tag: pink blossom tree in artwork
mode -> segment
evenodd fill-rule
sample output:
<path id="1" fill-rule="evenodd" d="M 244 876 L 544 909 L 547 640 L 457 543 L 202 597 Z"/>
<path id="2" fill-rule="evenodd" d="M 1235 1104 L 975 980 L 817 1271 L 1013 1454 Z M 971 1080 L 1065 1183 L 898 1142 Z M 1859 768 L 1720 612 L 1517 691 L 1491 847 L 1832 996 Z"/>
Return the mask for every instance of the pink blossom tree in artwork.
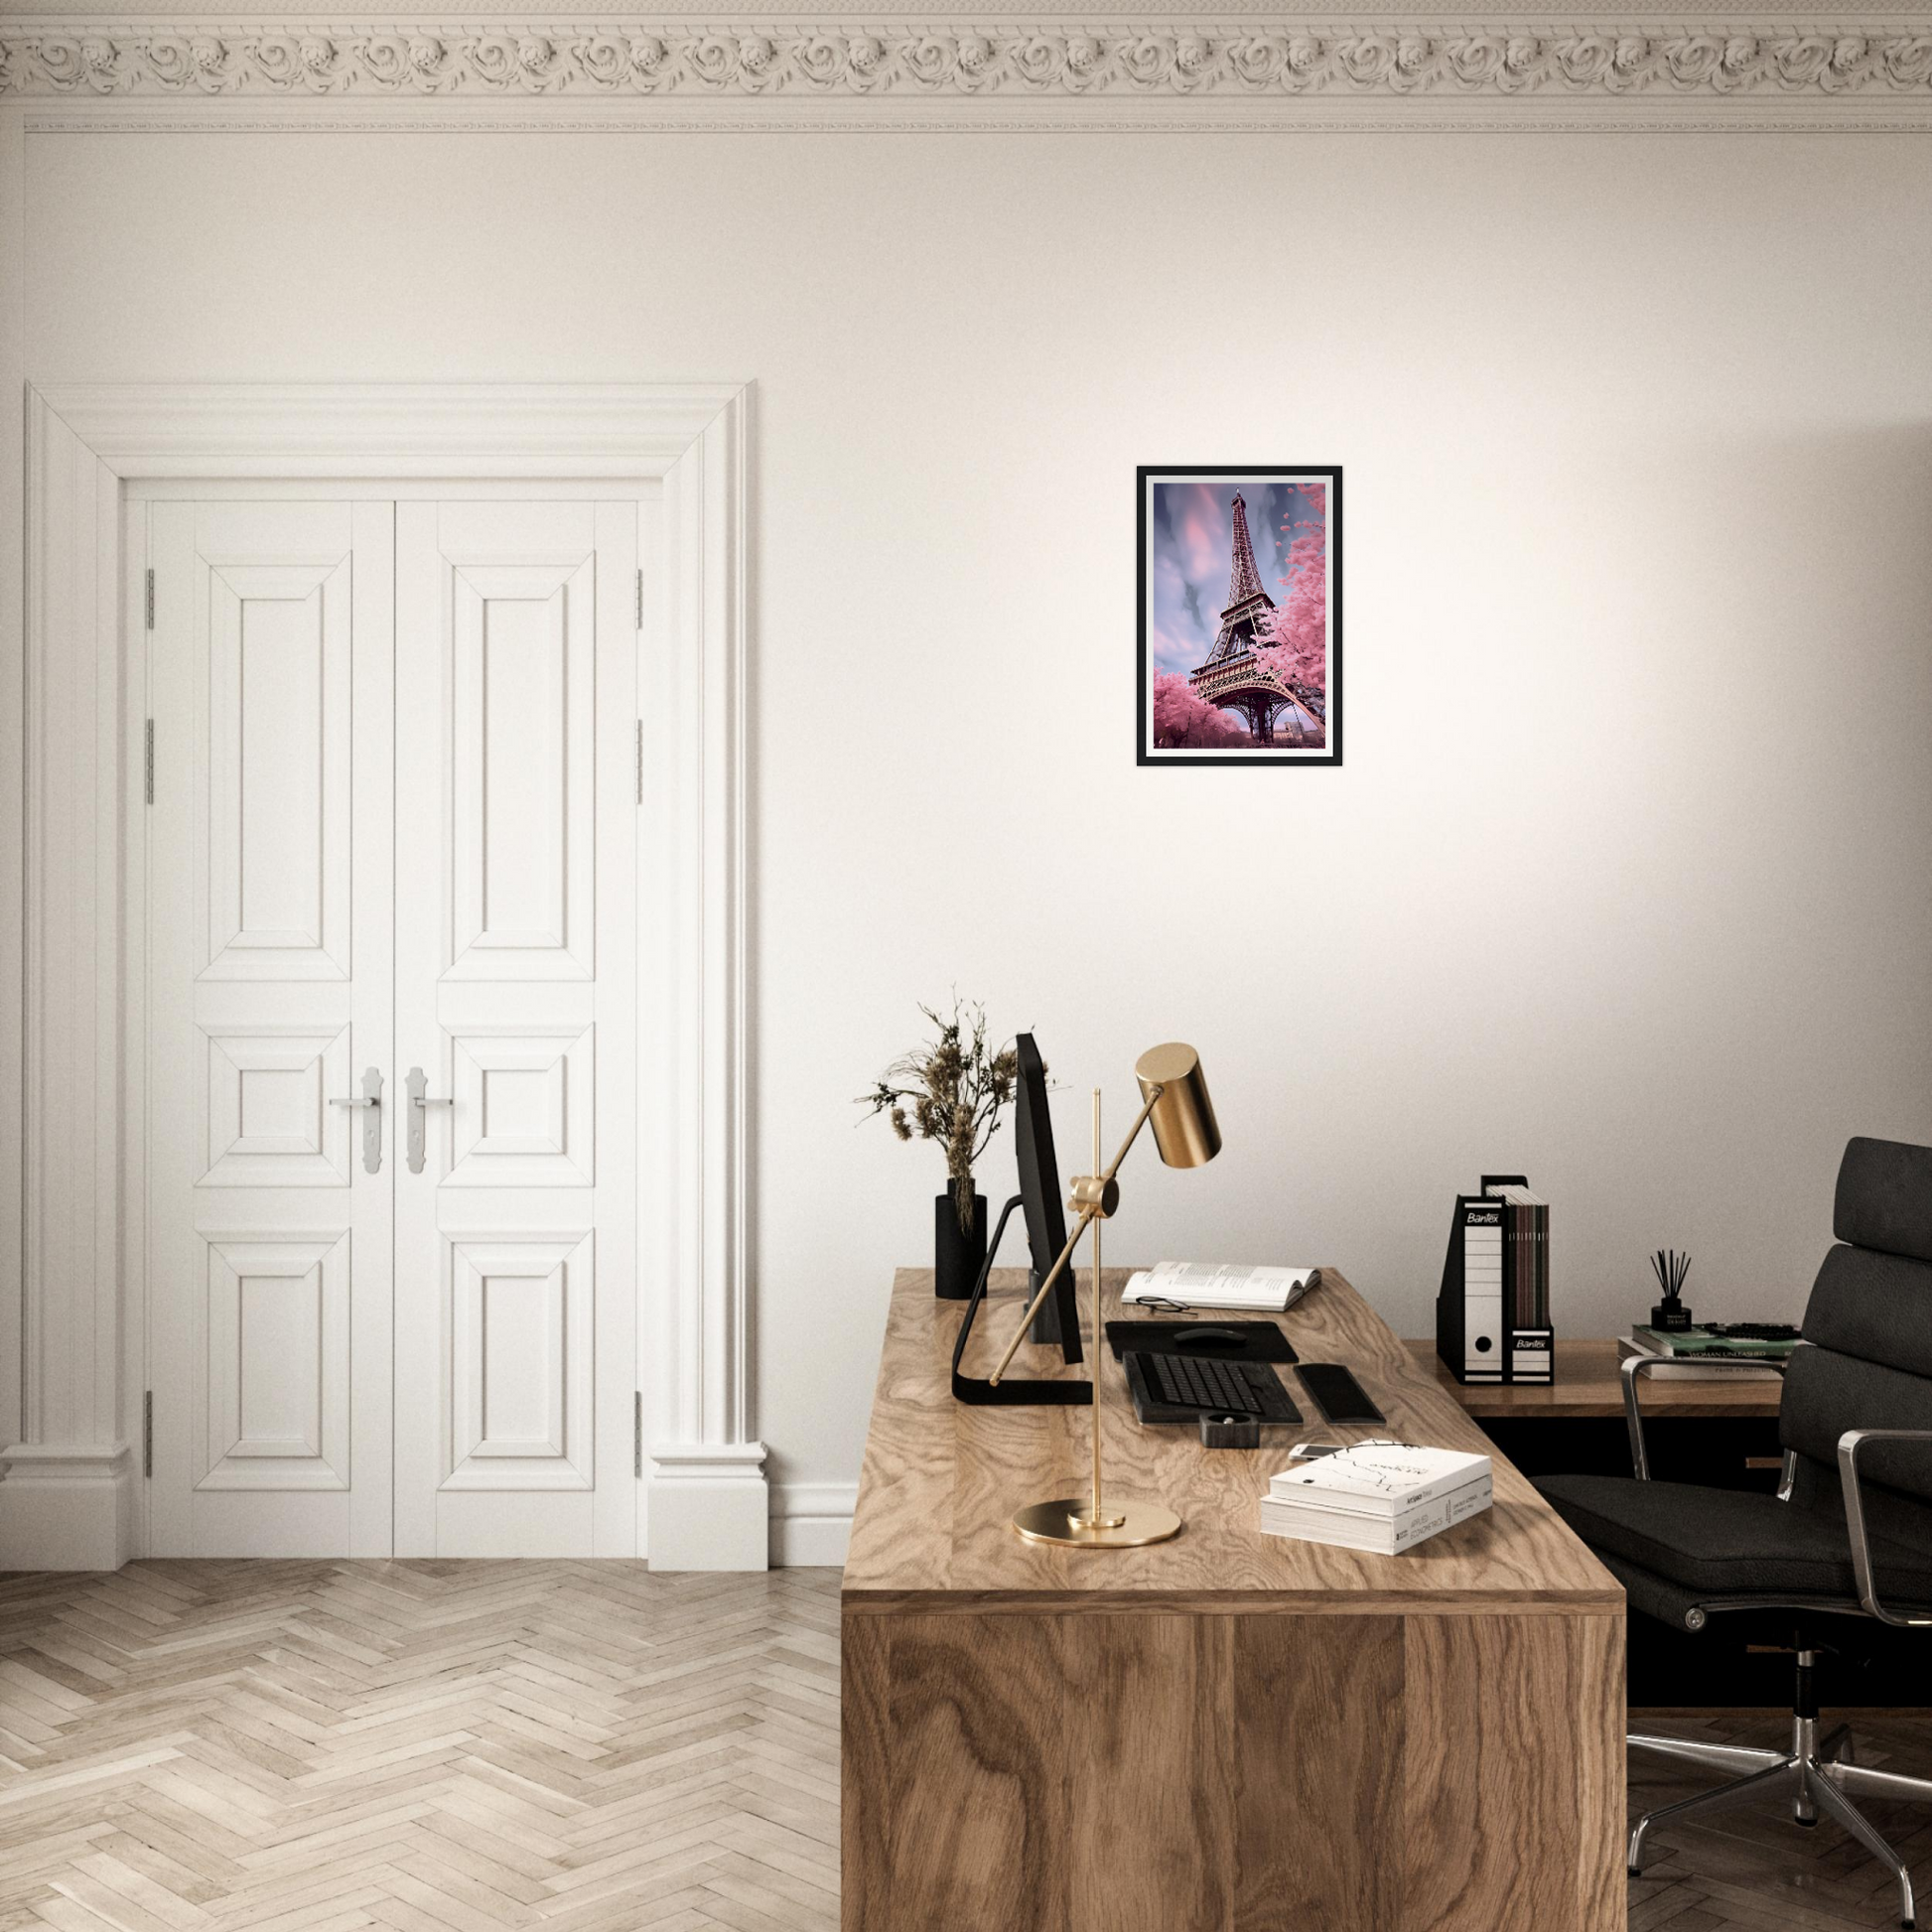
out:
<path id="1" fill-rule="evenodd" d="M 1152 696 L 1155 745 L 1172 749 L 1211 749 L 1251 743 L 1245 728 L 1199 696 L 1185 675 L 1163 672 L 1155 675 Z"/>
<path id="2" fill-rule="evenodd" d="M 1280 581 L 1286 594 L 1270 618 L 1272 642 L 1257 649 L 1257 659 L 1280 678 L 1316 720 L 1325 720 L 1326 703 L 1325 682 L 1327 647 L 1326 605 L 1326 483 L 1317 482 L 1296 484 L 1312 516 L 1286 518 L 1283 527 L 1289 538 L 1288 575 Z"/>

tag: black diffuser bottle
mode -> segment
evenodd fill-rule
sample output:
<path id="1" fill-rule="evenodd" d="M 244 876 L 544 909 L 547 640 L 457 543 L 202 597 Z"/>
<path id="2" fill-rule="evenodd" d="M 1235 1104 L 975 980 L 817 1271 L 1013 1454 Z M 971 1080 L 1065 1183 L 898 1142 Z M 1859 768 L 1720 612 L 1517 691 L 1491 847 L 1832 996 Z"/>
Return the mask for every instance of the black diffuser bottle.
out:
<path id="1" fill-rule="evenodd" d="M 1673 1250 L 1655 1252 L 1650 1262 L 1663 1293 L 1663 1300 L 1653 1306 L 1650 1322 L 1652 1329 L 1668 1333 L 1685 1332 L 1694 1325 L 1692 1311 L 1681 1302 L 1681 1290 L 1690 1265 L 1690 1256 Z"/>

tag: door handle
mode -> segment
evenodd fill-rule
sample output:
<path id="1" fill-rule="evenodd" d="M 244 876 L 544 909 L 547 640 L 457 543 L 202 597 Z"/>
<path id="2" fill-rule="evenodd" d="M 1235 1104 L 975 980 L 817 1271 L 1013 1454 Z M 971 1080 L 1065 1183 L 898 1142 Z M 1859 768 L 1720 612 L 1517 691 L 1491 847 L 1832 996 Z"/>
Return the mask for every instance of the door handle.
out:
<path id="1" fill-rule="evenodd" d="M 419 1065 L 410 1069 L 404 1081 L 409 1095 L 407 1129 L 407 1162 L 410 1173 L 421 1173 L 425 1164 L 427 1110 L 432 1107 L 454 1107 L 453 1097 L 433 1098 L 427 1095 L 427 1076 Z"/>
<path id="2" fill-rule="evenodd" d="M 358 1097 L 332 1097 L 329 1105 L 367 1110 L 362 1127 L 362 1151 L 365 1170 L 372 1174 L 379 1173 L 382 1159 L 382 1133 L 381 1094 L 383 1079 L 378 1069 L 372 1065 L 365 1070 L 362 1080 L 363 1094 Z"/>

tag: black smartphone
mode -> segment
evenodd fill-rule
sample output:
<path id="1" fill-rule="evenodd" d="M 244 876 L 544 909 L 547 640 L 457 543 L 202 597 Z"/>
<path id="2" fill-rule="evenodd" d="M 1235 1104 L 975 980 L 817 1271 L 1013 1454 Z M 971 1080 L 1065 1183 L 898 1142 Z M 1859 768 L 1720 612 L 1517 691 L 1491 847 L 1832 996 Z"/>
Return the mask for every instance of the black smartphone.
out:
<path id="1" fill-rule="evenodd" d="M 1330 1424 L 1342 1425 L 1384 1423 L 1387 1419 L 1371 1400 L 1348 1368 L 1339 1364 L 1314 1363 L 1298 1365 L 1296 1371 L 1323 1419 Z"/>

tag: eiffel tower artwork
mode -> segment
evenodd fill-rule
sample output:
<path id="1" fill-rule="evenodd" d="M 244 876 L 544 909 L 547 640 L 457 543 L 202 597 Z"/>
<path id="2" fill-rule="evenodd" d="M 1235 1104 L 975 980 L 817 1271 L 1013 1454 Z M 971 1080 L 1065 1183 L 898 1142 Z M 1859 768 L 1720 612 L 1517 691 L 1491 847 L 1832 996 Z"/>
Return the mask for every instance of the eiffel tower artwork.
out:
<path id="1" fill-rule="evenodd" d="M 1221 709 L 1240 712 L 1257 747 L 1273 747 L 1276 724 L 1290 711 L 1302 713 L 1319 728 L 1319 720 L 1275 671 L 1260 660 L 1256 651 L 1272 642 L 1267 619 L 1276 606 L 1261 584 L 1248 527 L 1244 497 L 1237 488 L 1232 498 L 1233 559 L 1227 600 L 1214 645 L 1202 665 L 1190 675 L 1190 683 L 1203 699 Z"/>
<path id="2" fill-rule="evenodd" d="M 1142 467 L 1137 471 L 1140 597 L 1138 761 L 1143 764 L 1341 764 L 1341 469 L 1333 466 Z"/>

